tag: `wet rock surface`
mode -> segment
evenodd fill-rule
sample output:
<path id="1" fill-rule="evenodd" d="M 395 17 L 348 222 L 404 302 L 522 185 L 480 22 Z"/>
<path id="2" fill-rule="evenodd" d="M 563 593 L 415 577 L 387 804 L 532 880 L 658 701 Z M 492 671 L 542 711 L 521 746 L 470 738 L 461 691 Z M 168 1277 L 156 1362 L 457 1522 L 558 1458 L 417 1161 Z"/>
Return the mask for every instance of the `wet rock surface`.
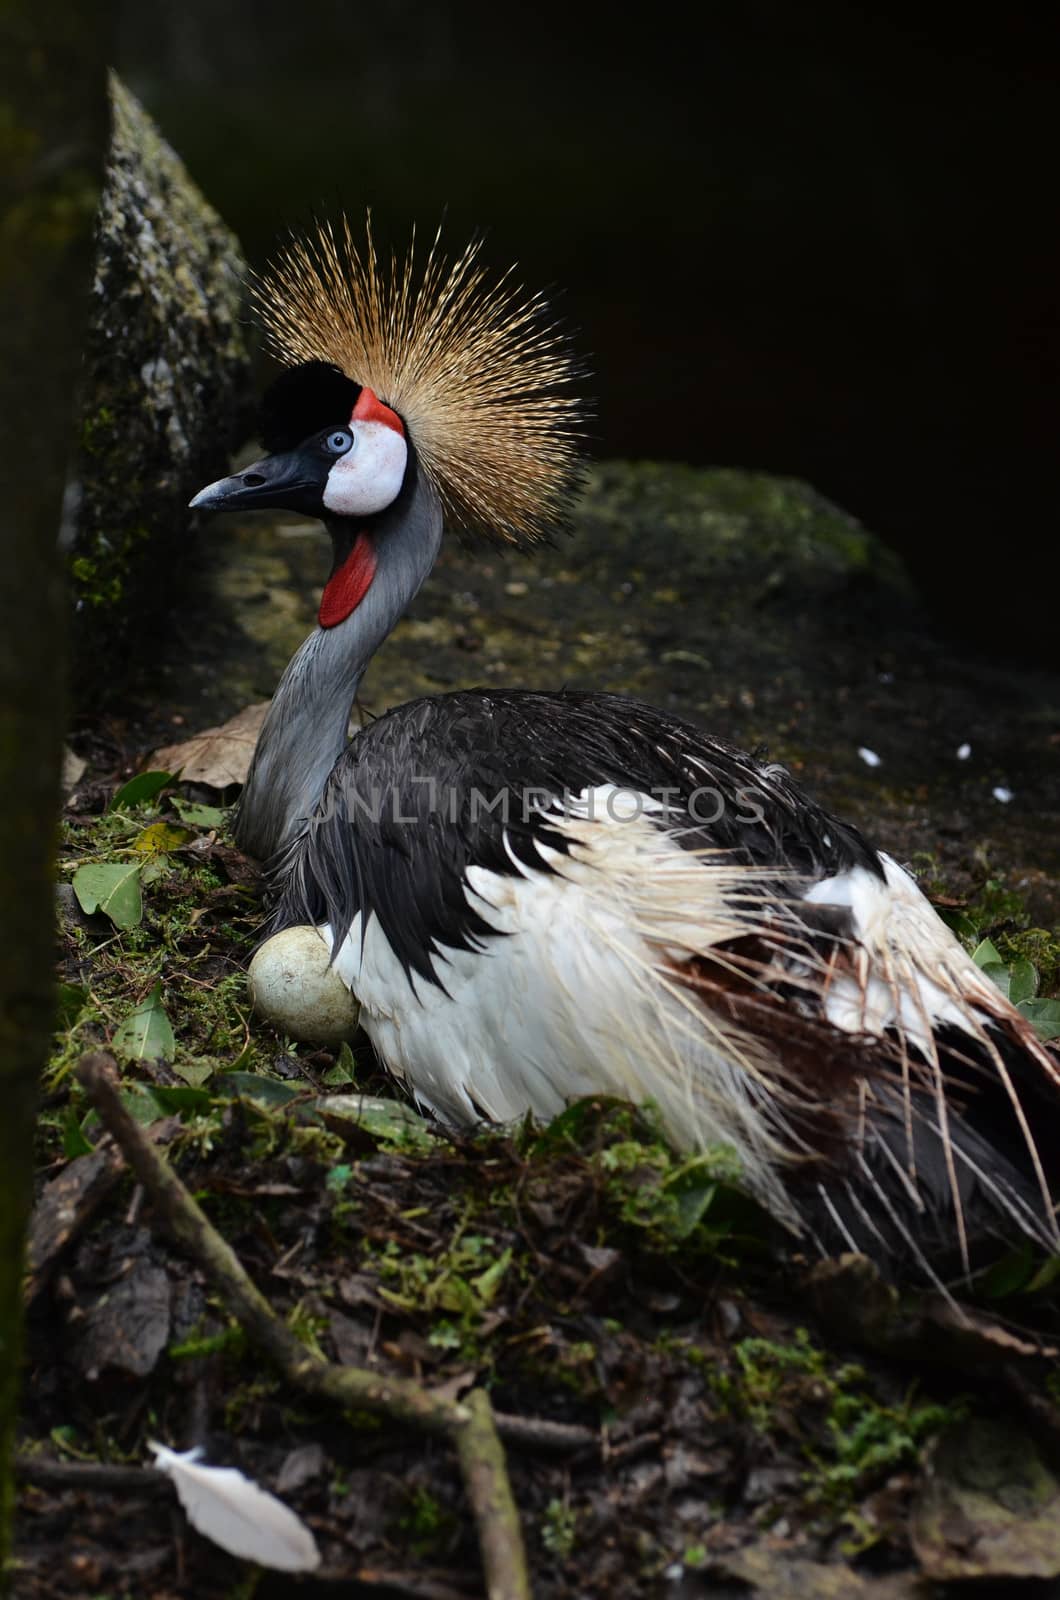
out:
<path id="1" fill-rule="evenodd" d="M 894 558 L 876 538 L 805 485 L 756 473 L 608 462 L 592 470 L 568 540 L 531 558 L 447 544 L 434 573 L 366 675 L 361 702 L 369 715 L 417 695 L 471 686 L 594 687 L 627 692 L 675 710 L 714 732 L 785 763 L 824 804 L 861 825 L 872 839 L 905 861 L 929 851 L 958 886 L 967 868 L 1004 872 L 1040 922 L 1057 916 L 1060 821 L 1060 678 L 994 661 L 988 633 L 979 652 L 958 652 L 936 633 Z M 217 518 L 205 527 L 200 540 L 200 588 L 177 623 L 166 658 L 144 659 L 142 711 L 160 742 L 174 736 L 155 708 L 165 706 L 191 732 L 270 694 L 291 652 L 313 625 L 331 549 L 323 531 L 307 521 Z"/>
<path id="2" fill-rule="evenodd" d="M 209 205 L 140 105 L 116 77 L 111 78 L 112 137 L 98 219 L 76 488 L 67 531 L 81 697 L 110 685 L 99 668 L 103 659 L 112 671 L 115 651 L 169 594 L 187 559 L 188 497 L 204 482 L 218 475 L 249 411 L 249 361 L 242 317 L 244 264 L 236 239 Z"/>

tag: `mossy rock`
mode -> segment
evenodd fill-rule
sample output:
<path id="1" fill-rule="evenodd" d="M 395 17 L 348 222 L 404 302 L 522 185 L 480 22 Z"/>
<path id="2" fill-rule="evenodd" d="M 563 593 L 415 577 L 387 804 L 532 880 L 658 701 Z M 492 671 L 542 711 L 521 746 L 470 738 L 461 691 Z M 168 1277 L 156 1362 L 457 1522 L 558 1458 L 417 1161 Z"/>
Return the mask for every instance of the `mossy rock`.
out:
<path id="1" fill-rule="evenodd" d="M 173 573 L 187 562 L 188 499 L 203 483 L 223 473 L 229 449 L 245 426 L 250 402 L 250 368 L 243 316 L 245 265 L 236 239 L 206 201 L 140 105 L 116 76 L 111 79 L 112 136 L 96 231 L 96 258 L 86 355 L 78 475 L 80 494 L 68 548 L 81 693 L 102 685 L 96 663 L 111 660 L 136 623 L 153 614 L 172 593 Z"/>

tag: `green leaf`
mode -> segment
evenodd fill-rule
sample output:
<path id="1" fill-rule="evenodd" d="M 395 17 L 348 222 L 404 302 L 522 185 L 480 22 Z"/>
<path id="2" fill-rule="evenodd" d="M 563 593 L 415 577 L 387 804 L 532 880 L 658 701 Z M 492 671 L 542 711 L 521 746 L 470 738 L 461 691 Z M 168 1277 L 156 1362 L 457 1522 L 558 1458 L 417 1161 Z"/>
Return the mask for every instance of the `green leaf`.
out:
<path id="1" fill-rule="evenodd" d="M 62 1129 L 63 1153 L 70 1159 L 93 1152 L 94 1147 L 83 1132 L 79 1116 L 72 1106 L 68 1106 L 63 1117 Z"/>
<path id="2" fill-rule="evenodd" d="M 121 1103 L 135 1121 L 143 1125 L 149 1125 L 161 1119 L 165 1114 L 151 1088 L 144 1084 L 135 1082 L 123 1085 L 120 1094 Z"/>
<path id="3" fill-rule="evenodd" d="M 74 875 L 72 882 L 75 893 L 83 910 L 90 915 L 98 909 L 108 916 L 116 927 L 124 930 L 137 926 L 142 919 L 143 909 L 140 882 L 140 865 L 128 862 L 110 862 L 82 866 Z"/>
<path id="4" fill-rule="evenodd" d="M 166 1086 L 152 1085 L 151 1095 L 164 1112 L 179 1114 L 189 1113 L 207 1113 L 211 1108 L 211 1099 L 209 1093 L 203 1089 L 184 1086 Z"/>
<path id="5" fill-rule="evenodd" d="M 168 875 L 172 870 L 173 864 L 171 858 L 164 853 L 146 858 L 141 871 L 141 883 L 145 887 Z"/>
<path id="6" fill-rule="evenodd" d="M 1060 999 L 1027 999 L 1019 1003 L 1018 1010 L 1031 1023 L 1041 1040 L 1047 1041 L 1060 1037 Z"/>
<path id="7" fill-rule="evenodd" d="M 314 1103 L 315 1109 L 325 1116 L 347 1119 L 360 1127 L 384 1145 L 395 1144 L 402 1148 L 428 1148 L 435 1142 L 428 1124 L 411 1107 L 400 1101 L 357 1094 L 340 1095 L 318 1098 Z"/>
<path id="8" fill-rule="evenodd" d="M 354 1058 L 349 1043 L 344 1041 L 341 1046 L 335 1064 L 323 1075 L 322 1082 L 329 1087 L 334 1087 L 355 1082 Z"/>
<path id="9" fill-rule="evenodd" d="M 508 1270 L 512 1259 L 512 1250 L 509 1246 L 484 1272 L 471 1280 L 473 1287 L 481 1301 L 487 1305 L 491 1303 L 501 1281 Z"/>
<path id="10" fill-rule="evenodd" d="M 972 958 L 981 968 L 991 964 L 1003 964 L 1001 956 L 996 947 L 989 939 L 984 939 L 972 953 Z"/>
<path id="11" fill-rule="evenodd" d="M 147 997 L 137 1005 L 116 1031 L 112 1041 L 112 1048 L 116 1053 L 129 1060 L 172 1060 L 175 1053 L 175 1041 L 172 1028 L 162 1002 L 161 983 L 157 982 Z"/>
<path id="12" fill-rule="evenodd" d="M 96 1456 L 94 1447 L 87 1450 L 78 1448 L 75 1442 L 78 1437 L 78 1432 L 75 1426 L 71 1424 L 55 1426 L 50 1432 L 50 1437 L 52 1441 L 61 1452 L 74 1456 L 79 1461 L 95 1461 Z"/>
<path id="13" fill-rule="evenodd" d="M 267 1106 L 274 1107 L 285 1105 L 304 1091 L 304 1084 L 293 1085 L 255 1073 L 232 1070 L 219 1075 L 215 1087 L 219 1090 L 231 1090 L 235 1096 L 255 1100 Z"/>
<path id="14" fill-rule="evenodd" d="M 213 1063 L 209 1061 L 190 1061 L 174 1064 L 174 1070 L 192 1089 L 200 1089 L 206 1083 L 216 1070 Z"/>
<path id="15" fill-rule="evenodd" d="M 1029 959 L 1019 958 L 1010 967 L 1010 980 L 1008 994 L 1010 1001 L 1017 1006 L 1022 1002 L 1033 999 L 1037 993 L 1039 980 L 1038 973 Z"/>
<path id="16" fill-rule="evenodd" d="M 1009 968 L 1000 962 L 979 963 L 984 976 L 989 978 L 1005 997 L 1009 997 L 1011 981 L 1011 973 Z"/>
<path id="17" fill-rule="evenodd" d="M 75 1025 L 89 997 L 89 993 L 82 985 L 62 981 L 56 988 L 56 1025 L 58 1029 L 69 1029 Z"/>
<path id="18" fill-rule="evenodd" d="M 153 798 L 175 779 L 169 772 L 150 771 L 135 776 L 120 788 L 111 800 L 108 810 L 112 811 L 133 806 Z"/>
<path id="19" fill-rule="evenodd" d="M 1028 1241 L 1017 1249 L 1007 1254 L 993 1264 L 978 1285 L 980 1293 L 989 1299 L 1002 1299 L 1024 1290 L 1031 1280 L 1034 1270 L 1034 1253 Z"/>
<path id="20" fill-rule="evenodd" d="M 941 919 L 961 941 L 970 947 L 974 945 L 978 937 L 978 928 L 976 924 L 964 911 L 950 907 L 942 907 L 936 906 L 935 910 Z"/>
<path id="21" fill-rule="evenodd" d="M 1051 1286 L 1060 1275 L 1060 1255 L 1054 1255 L 1047 1258 L 1027 1286 L 1027 1294 L 1037 1293 Z"/>
<path id="22" fill-rule="evenodd" d="M 703 1187 L 680 1189 L 675 1194 L 678 1211 L 678 1219 L 675 1231 L 676 1237 L 680 1239 L 686 1238 L 703 1219 L 710 1207 L 717 1193 L 717 1184 L 711 1184 Z"/>
<path id="23" fill-rule="evenodd" d="M 171 802 L 184 823 L 192 826 L 216 829 L 222 827 L 228 816 L 228 809 L 197 803 L 176 795 L 171 797 Z"/>
<path id="24" fill-rule="evenodd" d="M 530 1153 L 536 1155 L 566 1148 L 584 1150 L 589 1145 L 593 1130 L 599 1127 L 605 1114 L 613 1108 L 624 1108 L 629 1104 L 617 1097 L 605 1095 L 595 1095 L 576 1100 L 558 1114 L 535 1136 L 530 1145 Z"/>

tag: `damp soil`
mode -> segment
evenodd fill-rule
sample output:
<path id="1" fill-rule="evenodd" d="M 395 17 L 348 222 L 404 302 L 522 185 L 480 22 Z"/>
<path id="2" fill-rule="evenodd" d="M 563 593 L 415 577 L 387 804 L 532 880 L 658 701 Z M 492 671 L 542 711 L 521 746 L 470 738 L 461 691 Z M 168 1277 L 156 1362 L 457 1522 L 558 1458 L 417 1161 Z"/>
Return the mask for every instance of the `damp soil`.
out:
<path id="1" fill-rule="evenodd" d="M 150 751 L 264 698 L 312 620 L 329 552 L 308 524 L 216 522 L 200 532 L 170 636 L 145 653 L 105 713 L 79 719 L 72 742 L 89 765 L 66 806 L 64 878 L 82 862 L 137 849 L 154 862 L 141 924 L 123 934 L 61 889 L 60 971 L 67 1009 L 46 1083 L 39 1143 L 38 1252 L 28 1328 L 17 1593 L 29 1600 L 219 1600 L 324 1593 L 458 1600 L 483 1593 L 473 1531 L 453 1457 L 443 1444 L 364 1416 L 339 1415 L 294 1393 L 248 1348 L 193 1263 L 168 1241 L 128 1176 L 100 1169 L 99 1131 L 72 1071 L 81 1050 L 114 1045 L 123 1020 L 158 984 L 176 1044 L 164 1059 L 123 1059 L 127 1093 L 155 1115 L 172 1162 L 278 1311 L 329 1358 L 413 1377 L 452 1394 L 484 1382 L 508 1427 L 508 1456 L 537 1595 L 549 1600 L 636 1596 L 925 1597 L 961 1547 L 977 1594 L 1048 1594 L 1060 1555 L 1025 1519 L 1059 1503 L 1054 1308 L 1017 1261 L 996 1276 L 972 1337 L 925 1329 L 915 1295 L 904 1299 L 899 1338 L 866 1311 L 889 1292 L 852 1275 L 826 1293 L 814 1272 L 742 1199 L 724 1166 L 682 1164 L 628 1107 L 581 1103 L 549 1130 L 520 1127 L 455 1139 L 401 1114 L 365 1043 L 341 1051 L 298 1048 L 247 1018 L 242 973 L 257 927 L 257 874 L 212 813 L 176 815 L 170 791 L 117 816 L 105 807 Z M 934 892 L 1000 942 L 1053 926 L 1057 912 L 1057 681 L 974 655 L 957 656 L 932 634 L 899 569 L 867 533 L 804 487 L 755 476 L 614 465 L 597 469 L 569 543 L 528 559 L 451 548 L 365 679 L 362 716 L 411 696 L 475 685 L 610 686 L 657 701 L 788 764 L 825 803 L 928 872 Z M 311 1580 L 251 1571 L 193 1533 L 157 1474 L 100 1481 L 97 1469 L 141 1467 L 150 1437 L 240 1467 L 291 1505 L 312 1526 L 324 1563 Z M 990 1527 L 982 1505 L 947 1489 L 946 1452 L 973 1463 L 1016 1529 Z M 1036 1460 L 1033 1494 L 982 1463 Z M 1007 1451 L 975 1432 L 1005 1419 Z"/>

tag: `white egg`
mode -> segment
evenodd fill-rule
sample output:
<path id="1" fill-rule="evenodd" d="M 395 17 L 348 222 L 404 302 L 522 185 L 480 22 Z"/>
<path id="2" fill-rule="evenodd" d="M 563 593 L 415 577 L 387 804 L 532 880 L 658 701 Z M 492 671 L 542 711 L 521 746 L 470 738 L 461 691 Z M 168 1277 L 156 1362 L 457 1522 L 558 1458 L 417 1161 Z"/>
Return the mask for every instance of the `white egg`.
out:
<path id="1" fill-rule="evenodd" d="M 309 1042 L 332 1045 L 352 1036 L 356 1030 L 359 1012 L 358 1003 L 333 966 L 329 966 L 329 947 L 315 927 L 303 925 L 287 928 L 266 941 L 254 955 L 247 974 L 250 999 L 255 1011 L 291 1038 Z"/>

